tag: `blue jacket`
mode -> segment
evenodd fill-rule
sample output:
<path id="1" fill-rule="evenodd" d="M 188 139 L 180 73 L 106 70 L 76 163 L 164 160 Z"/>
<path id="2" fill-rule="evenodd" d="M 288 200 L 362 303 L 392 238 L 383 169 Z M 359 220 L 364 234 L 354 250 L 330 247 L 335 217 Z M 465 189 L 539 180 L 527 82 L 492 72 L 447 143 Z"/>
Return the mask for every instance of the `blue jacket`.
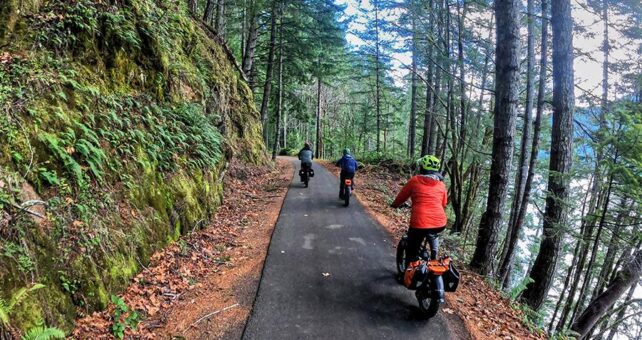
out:
<path id="1" fill-rule="evenodd" d="M 358 164 L 356 160 L 350 155 L 344 155 L 341 159 L 336 162 L 336 165 L 340 167 L 343 172 L 351 173 L 355 173 L 357 170 Z"/>
<path id="2" fill-rule="evenodd" d="M 299 160 L 301 160 L 302 163 L 309 163 L 311 164 L 314 157 L 313 151 L 309 148 L 304 148 L 299 152 L 298 156 Z"/>

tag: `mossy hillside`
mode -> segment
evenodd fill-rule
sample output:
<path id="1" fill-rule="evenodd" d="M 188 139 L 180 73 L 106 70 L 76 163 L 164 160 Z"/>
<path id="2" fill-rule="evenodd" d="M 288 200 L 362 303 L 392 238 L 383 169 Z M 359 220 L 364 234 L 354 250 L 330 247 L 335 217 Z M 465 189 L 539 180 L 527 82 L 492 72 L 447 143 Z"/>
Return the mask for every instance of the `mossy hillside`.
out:
<path id="1" fill-rule="evenodd" d="M 41 323 L 69 329 L 78 312 L 85 313 L 105 308 L 111 295 L 122 289 L 155 251 L 189 231 L 206 225 L 222 198 L 222 176 L 226 159 L 234 156 L 256 164 L 264 161 L 259 122 L 249 89 L 241 80 L 223 51 L 187 13 L 182 2 L 143 0 L 113 1 L 44 1 L 11 1 L 0 3 L 0 53 L 8 53 L 0 67 L 0 267 L 0 298 L 36 281 L 47 286 L 35 292 L 11 314 L 13 327 L 24 330 Z M 30 198 L 46 202 L 45 218 L 37 218 L 14 207 Z M 24 191 L 25 186 L 34 189 L 29 196 Z"/>

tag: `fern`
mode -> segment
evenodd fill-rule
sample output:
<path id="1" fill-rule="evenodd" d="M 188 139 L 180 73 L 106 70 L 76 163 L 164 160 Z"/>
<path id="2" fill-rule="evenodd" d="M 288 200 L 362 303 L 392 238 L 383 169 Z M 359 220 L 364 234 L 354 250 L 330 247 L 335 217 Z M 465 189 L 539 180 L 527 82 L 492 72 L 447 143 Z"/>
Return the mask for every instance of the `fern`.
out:
<path id="1" fill-rule="evenodd" d="M 8 307 L 9 311 L 10 311 L 17 305 L 24 301 L 28 295 L 30 293 L 37 290 L 41 289 L 45 287 L 45 285 L 37 283 L 31 286 L 32 287 L 26 288 L 24 287 L 19 289 L 16 293 L 13 294 L 9 302 Z"/>
<path id="2" fill-rule="evenodd" d="M 21 288 L 13 294 L 8 302 L 0 298 L 0 322 L 6 326 L 10 323 L 10 315 L 16 305 L 20 304 L 28 295 L 30 293 L 34 291 L 46 287 L 43 285 L 37 283 L 28 288 Z"/>
<path id="3" fill-rule="evenodd" d="M 10 320 L 9 316 L 9 312 L 10 312 L 7 304 L 6 301 L 0 298 L 0 322 L 5 326 L 9 324 Z"/>
<path id="4" fill-rule="evenodd" d="M 61 330 L 57 328 L 51 327 L 44 327 L 40 326 L 36 327 L 30 329 L 22 338 L 22 340 L 42 340 L 57 339 L 61 339 L 65 337 L 65 333 Z"/>
<path id="5" fill-rule="evenodd" d="M 509 293 L 511 300 L 516 300 L 519 296 L 526 288 L 530 283 L 534 282 L 533 278 L 527 277 L 526 277 L 516 286 L 511 289 Z"/>

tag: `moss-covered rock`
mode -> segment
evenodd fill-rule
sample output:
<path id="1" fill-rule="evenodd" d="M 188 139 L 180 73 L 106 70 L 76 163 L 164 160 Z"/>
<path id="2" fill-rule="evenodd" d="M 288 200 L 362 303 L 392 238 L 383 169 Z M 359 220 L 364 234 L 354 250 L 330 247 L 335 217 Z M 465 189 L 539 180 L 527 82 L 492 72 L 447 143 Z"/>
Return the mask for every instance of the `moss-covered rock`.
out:
<path id="1" fill-rule="evenodd" d="M 39 323 L 70 329 L 78 311 L 89 312 L 106 308 L 110 294 L 119 292 L 149 259 L 152 253 L 186 233 L 207 224 L 222 200 L 222 175 L 227 159 L 237 157 L 257 164 L 265 161 L 258 114 L 254 106 L 251 93 L 220 46 L 189 16 L 183 3 L 157 0 L 134 0 L 119 2 L 80 0 L 22 1 L 8 0 L 0 3 L 0 45 L 8 61 L 0 65 L 0 110 L 7 113 L 0 116 L 0 298 L 9 299 L 13 292 L 34 282 L 43 283 L 46 287 L 30 295 L 9 314 L 15 329 L 26 329 Z M 36 197 L 46 203 L 44 214 L 29 214 L 14 207 L 24 203 L 26 197 Z M 22 192 L 24 187 L 35 188 L 30 196 Z"/>

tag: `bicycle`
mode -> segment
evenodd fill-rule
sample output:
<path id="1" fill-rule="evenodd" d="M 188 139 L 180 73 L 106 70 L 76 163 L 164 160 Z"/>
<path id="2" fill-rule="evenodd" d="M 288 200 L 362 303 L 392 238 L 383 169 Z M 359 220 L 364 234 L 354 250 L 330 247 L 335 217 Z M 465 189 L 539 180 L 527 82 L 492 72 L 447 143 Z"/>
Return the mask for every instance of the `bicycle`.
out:
<path id="1" fill-rule="evenodd" d="M 423 242 L 419 252 L 420 263 L 413 266 L 412 273 L 408 273 L 406 266 L 406 252 L 408 241 L 408 236 L 404 235 L 400 240 L 397 249 L 396 257 L 397 277 L 406 287 L 412 290 L 416 290 L 415 295 L 417 299 L 421 313 L 424 318 L 432 318 L 438 313 L 439 309 L 444 300 L 444 292 L 455 292 L 459 283 L 459 273 L 448 256 L 445 256 L 438 260 L 430 260 L 430 256 L 427 250 L 427 239 Z"/>
<path id="2" fill-rule="evenodd" d="M 348 207 L 350 203 L 350 199 L 352 191 L 352 179 L 345 179 L 344 182 L 344 188 L 342 194 L 342 195 L 344 199 L 344 207 Z"/>
<path id="3" fill-rule="evenodd" d="M 299 173 L 300 179 L 301 177 L 301 182 L 303 182 L 306 189 L 309 185 L 309 182 L 310 178 L 314 177 L 314 171 L 311 167 L 310 165 L 302 164 Z"/>

